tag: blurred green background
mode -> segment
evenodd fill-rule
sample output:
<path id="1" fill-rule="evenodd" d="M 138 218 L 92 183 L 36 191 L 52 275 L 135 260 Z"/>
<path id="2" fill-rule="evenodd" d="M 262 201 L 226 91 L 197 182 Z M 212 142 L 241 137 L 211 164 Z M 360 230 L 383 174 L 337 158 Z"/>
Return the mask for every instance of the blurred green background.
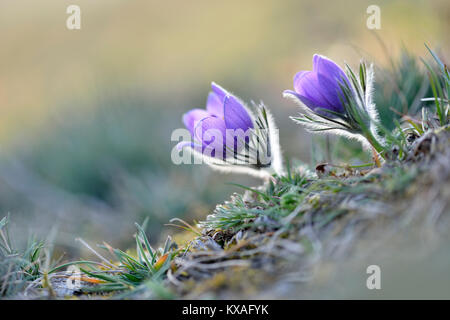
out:
<path id="1" fill-rule="evenodd" d="M 281 97 L 281 91 L 292 87 L 292 77 L 298 70 L 310 70 L 313 53 L 324 54 L 341 64 L 345 61 L 354 66 L 363 57 L 381 66 L 389 66 L 389 57 L 397 57 L 404 46 L 414 55 L 427 56 L 424 42 L 447 53 L 449 48 L 450 7 L 447 0 L 424 1 L 314 1 L 306 0 L 276 1 L 260 0 L 235 1 L 195 0 L 191 1 L 85 0 L 60 1 L 2 0 L 0 4 L 0 216 L 10 213 L 15 237 L 24 240 L 31 232 L 45 237 L 53 227 L 58 229 L 57 245 L 69 255 L 77 254 L 75 237 L 82 237 L 90 243 L 106 241 L 112 245 L 125 247 L 133 243 L 134 222 L 142 222 L 145 217 L 151 218 L 148 227 L 151 241 L 157 242 L 161 234 L 174 231 L 163 225 L 171 218 L 202 219 L 233 192 L 238 190 L 224 182 L 237 182 L 253 186 L 257 181 L 242 177 L 216 173 L 203 166 L 174 166 L 169 157 L 174 144 L 170 140 L 171 131 L 182 126 L 181 115 L 192 107 L 204 107 L 211 80 L 215 81 L 247 101 L 264 101 L 272 111 L 280 128 L 280 137 L 285 157 L 311 163 L 311 137 L 287 117 L 297 113 L 295 105 Z M 381 30 L 371 31 L 366 26 L 366 8 L 373 3 L 381 7 Z M 81 30 L 66 29 L 66 9 L 71 3 L 81 6 Z"/>

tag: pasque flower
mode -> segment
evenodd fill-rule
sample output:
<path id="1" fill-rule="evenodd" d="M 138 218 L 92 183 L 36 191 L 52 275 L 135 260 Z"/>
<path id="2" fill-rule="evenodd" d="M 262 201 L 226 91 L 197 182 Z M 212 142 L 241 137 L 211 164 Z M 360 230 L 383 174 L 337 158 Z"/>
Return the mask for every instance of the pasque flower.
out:
<path id="1" fill-rule="evenodd" d="M 250 113 L 239 99 L 218 85 L 212 82 L 212 90 L 207 97 L 206 109 L 193 109 L 183 115 L 183 123 L 190 132 L 194 142 L 182 142 L 177 146 L 181 148 L 187 145 L 197 149 L 201 148 L 203 154 L 207 149 L 212 157 L 225 158 L 231 153 L 238 152 L 243 146 L 239 138 L 245 139 L 244 135 L 250 130 L 254 128 L 252 117 Z M 215 142 L 222 146 L 222 151 L 217 148 L 207 148 Z M 214 141 L 218 139 L 221 141 Z"/>
<path id="2" fill-rule="evenodd" d="M 343 70 L 335 63 L 329 59 L 323 56 L 315 54 L 313 58 L 313 71 L 299 71 L 294 77 L 294 91 L 287 90 L 283 93 L 296 97 L 305 105 L 313 111 L 317 113 L 332 116 L 336 113 L 344 113 L 344 106 L 342 102 L 344 95 L 340 85 L 351 85 Z M 335 113 L 328 113 L 327 110 Z"/>
<path id="3" fill-rule="evenodd" d="M 282 170 L 282 163 L 278 137 L 278 132 L 271 115 L 262 102 L 258 105 L 254 104 L 252 109 L 248 108 L 243 101 L 220 86 L 213 82 L 211 86 L 212 90 L 208 96 L 205 109 L 193 109 L 183 115 L 183 123 L 189 131 L 193 141 L 182 141 L 177 144 L 178 149 L 186 149 L 193 152 L 196 157 L 200 157 L 207 164 L 218 170 L 245 173 L 264 178 L 270 177 L 273 172 L 280 174 Z"/>
<path id="4" fill-rule="evenodd" d="M 294 77 L 294 90 L 284 90 L 283 95 L 296 101 L 302 109 L 302 113 L 297 117 L 290 117 L 295 121 L 305 126 L 307 130 L 312 132 L 333 133 L 358 140 L 369 149 L 374 149 L 379 153 L 383 152 L 383 139 L 379 136 L 378 131 L 381 127 L 378 118 L 378 113 L 372 98 L 374 76 L 372 64 L 368 69 L 363 62 L 360 64 L 358 76 L 346 64 L 346 72 L 335 63 L 326 57 L 316 54 L 313 58 L 313 71 L 300 71 Z"/>

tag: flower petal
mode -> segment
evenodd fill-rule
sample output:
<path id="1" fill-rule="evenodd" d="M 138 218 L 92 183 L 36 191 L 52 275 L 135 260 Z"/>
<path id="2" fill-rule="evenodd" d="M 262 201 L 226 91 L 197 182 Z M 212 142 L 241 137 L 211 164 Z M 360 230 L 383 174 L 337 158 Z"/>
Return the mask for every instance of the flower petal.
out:
<path id="1" fill-rule="evenodd" d="M 328 78 L 332 81 L 345 81 L 349 84 L 349 81 L 343 70 L 334 62 L 326 57 L 316 54 L 315 54 L 313 58 L 313 71 L 323 76 Z"/>
<path id="2" fill-rule="evenodd" d="M 199 122 L 195 128 L 195 138 L 204 145 L 207 145 L 214 141 L 207 132 L 208 130 L 218 130 L 222 135 L 223 142 L 225 137 L 226 132 L 225 121 L 215 116 L 210 116 L 203 119 Z M 211 133 L 215 133 L 213 132 L 211 131 Z"/>
<path id="3" fill-rule="evenodd" d="M 183 115 L 183 122 L 186 127 L 190 132 L 193 137 L 195 136 L 194 130 L 198 122 L 204 118 L 211 116 L 211 115 L 208 111 L 201 109 L 193 109 Z"/>
<path id="4" fill-rule="evenodd" d="M 326 77 L 318 73 L 318 79 L 321 90 L 323 95 L 328 102 L 331 110 L 338 112 L 344 112 L 344 108 L 341 99 L 345 99 L 341 88 L 336 81 L 333 81 Z"/>
<path id="5" fill-rule="evenodd" d="M 205 155 L 215 157 L 222 158 L 226 157 L 225 148 L 225 141 L 226 129 L 224 120 L 221 119 L 215 116 L 211 116 L 201 120 L 198 124 L 195 129 L 195 138 L 202 143 L 202 153 Z"/>
<path id="6" fill-rule="evenodd" d="M 229 95 L 230 95 L 230 93 L 219 85 L 214 82 L 212 82 L 211 85 L 212 90 L 217 96 L 220 102 L 221 101 L 223 103 L 226 96 Z"/>
<path id="7" fill-rule="evenodd" d="M 315 109 L 320 108 L 322 108 L 315 103 L 315 102 L 304 96 L 299 94 L 296 94 L 297 97 L 301 102 L 312 110 L 315 111 Z"/>
<path id="8" fill-rule="evenodd" d="M 243 105 L 236 97 L 230 95 L 225 97 L 224 104 L 224 117 L 226 128 L 231 129 L 241 129 L 245 131 L 249 129 L 249 128 L 253 128 L 253 123 L 252 119 L 247 110 Z"/>
<path id="9" fill-rule="evenodd" d="M 206 106 L 206 110 L 212 114 L 223 119 L 224 115 L 223 98 L 221 101 L 221 98 L 214 92 L 210 92 L 208 96 Z"/>
<path id="10" fill-rule="evenodd" d="M 308 100 L 309 104 L 304 103 L 308 106 L 313 105 L 316 107 L 326 108 L 333 109 L 329 102 L 324 95 L 321 87 L 316 73 L 311 71 L 301 71 L 295 75 L 294 80 L 294 88 L 297 93 Z"/>
<path id="11" fill-rule="evenodd" d="M 302 78 L 306 76 L 311 73 L 313 72 L 311 71 L 301 71 L 296 74 L 295 75 L 293 79 L 294 86 L 294 90 L 295 88 L 297 91 L 297 87 L 298 87 L 300 91 L 301 89 Z"/>

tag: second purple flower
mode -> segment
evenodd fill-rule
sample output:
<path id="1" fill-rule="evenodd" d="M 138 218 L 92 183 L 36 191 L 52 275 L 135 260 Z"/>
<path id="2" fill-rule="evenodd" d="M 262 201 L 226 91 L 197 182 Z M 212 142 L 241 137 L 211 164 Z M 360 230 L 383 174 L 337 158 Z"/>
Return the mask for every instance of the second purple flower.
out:
<path id="1" fill-rule="evenodd" d="M 329 59 L 323 56 L 315 54 L 313 57 L 313 71 L 299 71 L 294 77 L 294 91 L 287 89 L 284 93 L 295 97 L 308 107 L 313 111 L 320 114 L 333 115 L 325 112 L 328 110 L 338 113 L 344 113 L 344 106 L 341 101 L 344 97 L 340 84 L 345 82 L 349 85 L 349 81 L 343 70 L 335 63 Z"/>

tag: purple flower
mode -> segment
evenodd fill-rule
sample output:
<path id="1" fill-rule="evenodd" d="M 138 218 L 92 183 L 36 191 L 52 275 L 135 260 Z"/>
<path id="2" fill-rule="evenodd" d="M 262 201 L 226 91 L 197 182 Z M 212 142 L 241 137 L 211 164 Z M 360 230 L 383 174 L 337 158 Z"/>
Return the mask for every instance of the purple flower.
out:
<path id="1" fill-rule="evenodd" d="M 225 158 L 230 149 L 235 151 L 242 146 L 240 138 L 247 139 L 245 134 L 249 129 L 253 129 L 253 121 L 251 116 L 242 102 L 236 97 L 218 85 L 213 82 L 211 85 L 212 89 L 207 98 L 206 109 L 193 109 L 183 115 L 183 123 L 190 132 L 195 142 L 181 142 L 176 146 L 180 149 L 186 146 L 189 146 L 198 150 L 202 149 L 202 154 L 209 145 L 210 147 L 217 137 L 214 133 L 219 133 L 219 138 L 221 135 L 221 143 L 220 147 L 223 148 L 223 158 Z M 215 157 L 217 149 L 210 150 L 210 156 Z"/>
<path id="2" fill-rule="evenodd" d="M 340 113 L 344 113 L 344 107 L 341 101 L 344 97 L 339 84 L 345 82 L 349 85 L 350 83 L 343 70 L 335 63 L 329 59 L 323 56 L 315 54 L 313 58 L 313 71 L 299 71 L 294 77 L 294 91 L 287 90 L 283 93 L 295 96 L 305 105 L 315 112 L 321 114 L 332 115 L 317 109 L 325 109 Z"/>

